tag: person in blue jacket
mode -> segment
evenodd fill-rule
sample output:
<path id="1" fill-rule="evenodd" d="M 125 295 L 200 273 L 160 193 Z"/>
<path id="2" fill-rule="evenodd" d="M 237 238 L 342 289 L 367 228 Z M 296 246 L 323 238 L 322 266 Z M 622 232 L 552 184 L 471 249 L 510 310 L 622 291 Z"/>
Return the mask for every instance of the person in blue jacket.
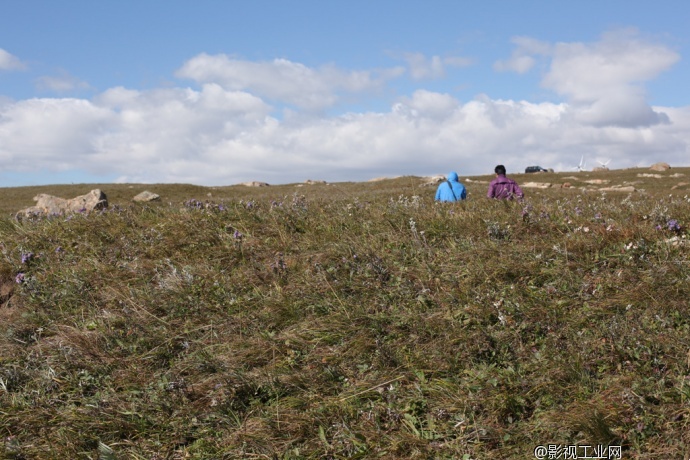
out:
<path id="1" fill-rule="evenodd" d="M 453 202 L 466 199 L 466 190 L 463 184 L 459 183 L 457 172 L 450 172 L 448 175 L 447 180 L 439 184 L 435 197 L 435 201 L 449 202 Z"/>

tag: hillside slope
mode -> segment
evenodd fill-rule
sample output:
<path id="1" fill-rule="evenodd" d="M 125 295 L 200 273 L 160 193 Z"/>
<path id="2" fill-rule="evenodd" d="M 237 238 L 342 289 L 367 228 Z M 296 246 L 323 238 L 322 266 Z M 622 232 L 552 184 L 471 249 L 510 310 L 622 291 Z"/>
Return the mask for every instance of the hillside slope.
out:
<path id="1" fill-rule="evenodd" d="M 294 184 L 264 188 L 167 186 L 160 204 L 131 204 L 128 197 L 146 188 L 159 193 L 163 186 L 99 186 L 113 197 L 109 211 L 17 221 L 11 217 L 38 189 L 4 189 L 0 227 L 0 423 L 4 458 L 139 458 L 143 459 L 326 458 L 535 458 L 535 448 L 583 446 L 620 446 L 623 458 L 686 458 L 690 452 L 690 277 L 688 237 L 690 202 L 679 182 L 687 171 L 671 170 L 661 178 L 637 176 L 647 171 L 632 170 L 574 176 L 569 174 L 515 175 L 520 182 L 572 183 L 572 188 L 527 189 L 527 200 L 516 204 L 484 199 L 487 177 L 469 179 L 469 201 L 450 205 L 432 202 L 434 187 L 420 187 L 421 179 L 409 177 L 373 183 L 300 186 Z M 583 181 L 599 178 L 614 184 L 636 181 L 637 193 L 601 192 Z M 94 186 L 40 188 L 70 197 Z"/>

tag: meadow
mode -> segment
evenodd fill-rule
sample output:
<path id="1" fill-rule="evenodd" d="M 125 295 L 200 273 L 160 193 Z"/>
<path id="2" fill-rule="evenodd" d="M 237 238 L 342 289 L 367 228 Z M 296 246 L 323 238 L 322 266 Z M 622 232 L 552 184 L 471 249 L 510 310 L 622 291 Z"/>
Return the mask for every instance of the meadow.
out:
<path id="1" fill-rule="evenodd" d="M 523 202 L 499 202 L 484 198 L 489 176 L 466 178 L 469 200 L 451 204 L 433 202 L 435 187 L 424 187 L 422 178 L 409 176 L 374 182 L 301 185 L 203 187 L 180 184 L 80 184 L 0 189 L 0 459 L 464 459 L 599 458 L 690 459 L 690 236 L 690 168 L 674 168 L 655 177 L 646 169 L 508 176 L 520 181 L 551 182 L 551 189 L 527 189 Z M 16 220 L 13 213 L 32 204 L 33 195 L 47 193 L 69 198 L 101 187 L 111 204 L 101 212 Z M 588 180 L 635 186 L 636 192 L 602 192 Z M 130 198 L 145 189 L 162 195 L 160 202 L 133 203 Z"/>

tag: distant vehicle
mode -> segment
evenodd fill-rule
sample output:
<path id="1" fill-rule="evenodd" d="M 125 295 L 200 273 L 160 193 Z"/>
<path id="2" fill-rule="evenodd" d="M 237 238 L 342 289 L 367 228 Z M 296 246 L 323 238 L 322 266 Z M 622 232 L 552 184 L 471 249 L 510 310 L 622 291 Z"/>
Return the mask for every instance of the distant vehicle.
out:
<path id="1" fill-rule="evenodd" d="M 529 166 L 525 169 L 525 173 L 533 173 L 544 172 L 548 172 L 548 170 L 539 166 Z"/>

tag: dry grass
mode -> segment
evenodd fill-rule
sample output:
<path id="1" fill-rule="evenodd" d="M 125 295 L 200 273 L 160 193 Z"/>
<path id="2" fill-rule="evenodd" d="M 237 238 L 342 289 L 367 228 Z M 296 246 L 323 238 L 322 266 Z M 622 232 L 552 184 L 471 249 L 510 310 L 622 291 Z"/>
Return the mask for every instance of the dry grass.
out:
<path id="1" fill-rule="evenodd" d="M 584 184 L 578 179 L 605 178 L 614 183 L 632 182 L 646 193 L 604 193 L 573 188 L 529 189 L 524 204 L 484 200 L 487 176 L 466 181 L 471 200 L 450 206 L 432 202 L 433 190 L 414 177 L 360 184 L 346 183 L 298 187 L 294 184 L 257 189 L 238 186 L 207 188 L 182 185 L 86 185 L 3 189 L 0 225 L 0 421 L 4 458 L 162 459 L 441 458 L 451 459 L 532 458 L 536 445 L 622 445 L 625 458 L 687 458 L 690 453 L 690 342 L 688 242 L 689 201 L 676 174 L 690 171 L 674 169 L 659 178 L 638 176 L 643 170 L 610 171 L 605 173 L 518 175 L 520 181 Z M 39 192 L 71 197 L 98 187 L 106 191 L 112 204 L 108 212 L 16 222 L 11 216 Z M 131 204 L 131 197 L 145 189 L 161 194 L 160 204 Z"/>

